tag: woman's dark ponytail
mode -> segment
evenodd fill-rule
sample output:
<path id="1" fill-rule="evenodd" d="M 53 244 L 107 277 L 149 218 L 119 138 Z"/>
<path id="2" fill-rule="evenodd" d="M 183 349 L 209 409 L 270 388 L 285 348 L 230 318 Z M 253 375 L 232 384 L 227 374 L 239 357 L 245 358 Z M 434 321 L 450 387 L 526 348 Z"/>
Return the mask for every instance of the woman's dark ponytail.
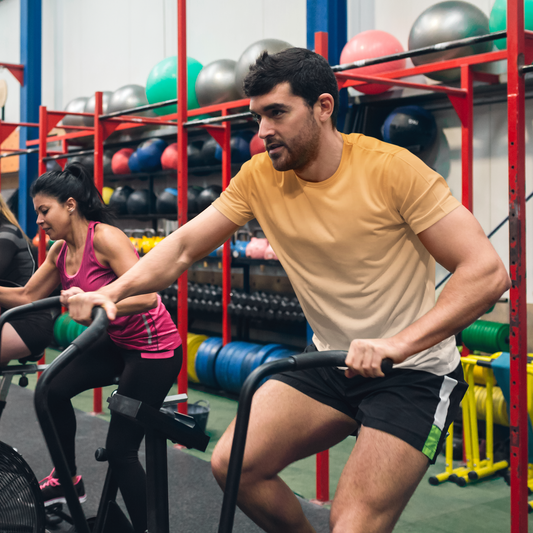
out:
<path id="1" fill-rule="evenodd" d="M 84 165 L 80 163 L 74 162 L 65 167 L 64 171 L 50 171 L 43 174 L 36 179 L 31 186 L 30 193 L 32 197 L 41 194 L 55 198 L 58 202 L 63 204 L 71 197 L 76 200 L 81 215 L 90 221 L 97 221 L 105 223 L 112 224 L 114 219 L 113 210 L 105 205 L 101 196 L 94 184 L 93 180 L 91 176 Z"/>

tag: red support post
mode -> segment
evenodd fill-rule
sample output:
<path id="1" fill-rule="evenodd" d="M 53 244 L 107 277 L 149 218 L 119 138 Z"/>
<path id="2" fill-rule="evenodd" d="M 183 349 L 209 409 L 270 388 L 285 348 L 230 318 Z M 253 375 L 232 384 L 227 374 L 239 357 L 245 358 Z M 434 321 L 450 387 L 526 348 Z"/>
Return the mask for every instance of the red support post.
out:
<path id="1" fill-rule="evenodd" d="M 99 117 L 103 112 L 103 92 L 96 92 L 95 95 L 94 120 L 94 182 L 97 189 L 101 195 L 103 186 L 103 128 Z M 102 388 L 98 387 L 93 390 L 93 415 L 97 415 L 102 413 Z"/>
<path id="2" fill-rule="evenodd" d="M 178 162 L 177 177 L 178 226 L 182 227 L 187 221 L 188 198 L 187 200 L 188 179 L 187 154 L 188 134 L 183 125 L 187 120 L 187 66 L 186 43 L 186 0 L 178 0 L 178 48 L 177 61 L 178 65 L 177 80 L 178 113 L 177 128 Z M 181 371 L 178 377 L 178 387 L 179 393 L 187 393 L 188 387 L 187 364 L 188 299 L 188 275 L 185 271 L 178 280 L 177 316 L 178 330 L 182 339 L 183 359 Z M 187 403 L 178 403 L 178 411 L 187 415 Z"/>
<path id="3" fill-rule="evenodd" d="M 228 306 L 231 299 L 230 295 L 231 291 L 231 250 L 230 239 L 224 243 L 222 259 L 222 309 L 223 319 L 222 330 L 223 346 L 231 342 L 231 318 L 228 312 Z M 224 134 L 222 148 L 222 187 L 224 191 L 229 185 L 231 178 L 231 122 L 223 122 Z M 229 112 L 225 110 L 221 113 L 226 116 Z"/>
<path id="4" fill-rule="evenodd" d="M 462 204 L 473 213 L 473 74 L 472 69 L 469 65 L 461 66 L 461 86 L 466 92 L 466 96 L 463 100 L 464 112 L 461 118 L 462 128 L 461 127 L 462 139 L 461 149 L 462 153 Z"/>
<path id="5" fill-rule="evenodd" d="M 526 268 L 525 149 L 525 84 L 521 68 L 524 64 L 525 43 L 524 28 L 524 3 L 520 0 L 507 0 L 508 106 L 509 210 L 510 274 L 512 282 L 510 293 L 510 455 L 511 481 L 511 533 L 526 533 L 528 529 L 528 424 L 527 401 L 527 337 Z"/>
<path id="6" fill-rule="evenodd" d="M 316 454 L 316 493 L 317 501 L 322 502 L 329 502 L 329 450 L 325 450 Z M 328 60 L 328 32 L 315 32 L 315 52 Z"/>

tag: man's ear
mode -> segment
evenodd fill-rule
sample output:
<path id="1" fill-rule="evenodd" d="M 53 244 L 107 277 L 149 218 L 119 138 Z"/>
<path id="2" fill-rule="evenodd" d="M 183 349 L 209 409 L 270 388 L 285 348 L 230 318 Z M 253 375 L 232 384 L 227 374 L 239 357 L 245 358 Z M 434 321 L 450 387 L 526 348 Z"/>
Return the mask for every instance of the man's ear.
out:
<path id="1" fill-rule="evenodd" d="M 322 93 L 318 98 L 315 105 L 319 107 L 319 120 L 322 122 L 326 122 L 330 119 L 334 109 L 334 100 L 332 95 L 328 93 Z"/>

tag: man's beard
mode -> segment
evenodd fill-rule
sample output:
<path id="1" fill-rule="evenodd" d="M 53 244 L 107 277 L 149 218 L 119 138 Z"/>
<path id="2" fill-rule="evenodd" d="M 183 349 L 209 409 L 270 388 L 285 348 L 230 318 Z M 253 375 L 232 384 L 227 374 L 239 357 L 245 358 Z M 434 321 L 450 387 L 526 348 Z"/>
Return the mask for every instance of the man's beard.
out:
<path id="1" fill-rule="evenodd" d="M 290 140 L 290 145 L 284 142 L 279 143 L 275 141 L 267 141 L 266 146 L 268 152 L 269 145 L 278 144 L 282 144 L 284 153 L 282 152 L 278 158 L 276 153 L 273 156 L 269 154 L 273 165 L 276 170 L 281 172 L 289 170 L 300 170 L 311 164 L 317 158 L 320 139 L 320 129 L 314 120 L 314 116 L 310 115 L 310 119 L 305 127 L 297 136 Z"/>

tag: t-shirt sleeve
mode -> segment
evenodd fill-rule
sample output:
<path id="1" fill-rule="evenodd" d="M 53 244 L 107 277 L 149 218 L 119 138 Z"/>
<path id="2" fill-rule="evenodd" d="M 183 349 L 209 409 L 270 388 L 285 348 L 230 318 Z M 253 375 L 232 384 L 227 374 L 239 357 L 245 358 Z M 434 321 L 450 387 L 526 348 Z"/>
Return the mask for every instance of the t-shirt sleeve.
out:
<path id="1" fill-rule="evenodd" d="M 415 234 L 421 233 L 462 204 L 453 196 L 444 178 L 430 168 L 418 158 L 406 150 L 401 150 L 392 156 L 387 170 L 388 178 L 391 182 L 391 192 L 393 205 L 403 219 L 411 228 Z"/>
<path id="2" fill-rule="evenodd" d="M 250 206 L 250 183 L 252 176 L 250 169 L 250 164 L 246 162 L 235 177 L 231 180 L 229 185 L 223 193 L 215 201 L 212 205 L 220 212 L 234 223 L 240 226 L 244 225 L 255 217 Z"/>
<path id="3" fill-rule="evenodd" d="M 0 279 L 8 272 L 16 253 L 17 253 L 18 249 L 15 243 L 11 240 L 5 239 L 0 234 Z"/>

